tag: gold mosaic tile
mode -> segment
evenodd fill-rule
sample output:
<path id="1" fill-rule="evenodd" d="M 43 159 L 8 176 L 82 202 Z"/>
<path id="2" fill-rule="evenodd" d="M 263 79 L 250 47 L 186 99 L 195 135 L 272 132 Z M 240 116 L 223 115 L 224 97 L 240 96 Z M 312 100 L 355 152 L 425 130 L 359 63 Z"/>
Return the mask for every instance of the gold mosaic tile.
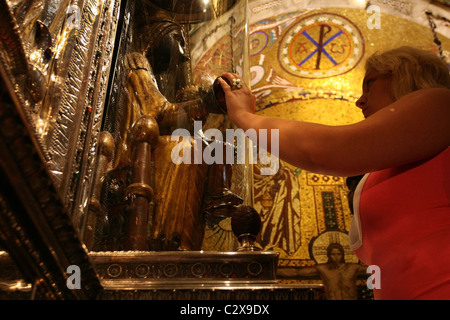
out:
<path id="1" fill-rule="evenodd" d="M 354 105 L 361 92 L 361 83 L 364 76 L 364 60 L 373 53 L 404 45 L 409 45 L 437 52 L 430 29 L 399 17 L 381 13 L 381 29 L 369 29 L 366 22 L 369 14 L 363 10 L 344 8 L 328 8 L 319 10 L 306 10 L 282 14 L 251 25 L 249 29 L 251 79 L 252 89 L 257 98 L 257 113 L 262 115 L 332 125 L 350 124 L 363 119 L 360 110 Z M 263 248 L 280 251 L 280 265 L 290 265 L 305 266 L 319 263 L 317 257 L 312 256 L 311 247 L 325 248 L 330 241 L 340 241 L 346 250 L 346 260 L 350 262 L 357 260 L 350 251 L 345 235 L 350 228 L 351 214 L 348 206 L 347 191 L 344 178 L 325 176 L 308 172 L 282 162 L 280 166 L 281 174 L 276 177 L 268 176 L 259 176 L 255 168 L 254 206 L 260 212 L 265 224 L 261 238 Z M 306 28 L 311 39 L 318 43 L 322 36 L 322 44 L 337 34 L 336 39 L 328 42 L 327 52 L 336 62 L 345 60 L 343 49 L 356 50 L 363 50 L 362 58 L 353 66 L 347 66 L 348 70 L 342 73 L 327 77 L 323 77 L 324 71 L 316 77 L 302 74 L 299 65 L 294 66 L 290 73 L 288 63 L 301 62 L 307 58 L 306 49 L 310 54 L 315 50 L 314 42 L 297 34 Z M 310 69 L 315 67 L 327 69 L 343 67 L 338 64 L 334 67 L 330 58 L 327 64 L 322 64 L 328 57 L 322 56 L 321 64 L 309 64 Z M 448 51 L 450 47 L 450 40 L 439 35 L 443 49 Z M 287 224 L 298 223 L 294 226 L 275 225 L 280 220 Z M 293 41 L 297 41 L 297 48 L 292 46 Z M 286 50 L 291 50 L 291 56 L 286 54 Z M 320 262 L 324 259 L 322 250 Z M 327 23 L 331 28 L 322 26 Z"/>

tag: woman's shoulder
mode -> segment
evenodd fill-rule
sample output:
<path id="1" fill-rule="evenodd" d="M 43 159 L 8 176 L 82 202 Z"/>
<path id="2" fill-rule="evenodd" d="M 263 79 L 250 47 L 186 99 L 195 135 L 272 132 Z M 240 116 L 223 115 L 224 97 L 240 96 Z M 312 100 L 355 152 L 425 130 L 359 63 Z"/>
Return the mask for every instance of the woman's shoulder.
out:
<path id="1" fill-rule="evenodd" d="M 404 96 L 406 97 L 403 98 L 410 98 L 421 99 L 427 101 L 441 101 L 445 103 L 445 105 L 449 106 L 450 104 L 450 89 L 448 88 L 428 88 L 424 89 L 420 89 L 412 92 Z"/>
<path id="2" fill-rule="evenodd" d="M 411 115 L 416 115 L 420 117 L 425 116 L 429 117 L 434 115 L 434 119 L 439 118 L 443 121 L 450 121 L 450 89 L 444 88 L 428 88 L 414 91 L 397 100 L 397 102 L 393 104 L 405 110 Z"/>

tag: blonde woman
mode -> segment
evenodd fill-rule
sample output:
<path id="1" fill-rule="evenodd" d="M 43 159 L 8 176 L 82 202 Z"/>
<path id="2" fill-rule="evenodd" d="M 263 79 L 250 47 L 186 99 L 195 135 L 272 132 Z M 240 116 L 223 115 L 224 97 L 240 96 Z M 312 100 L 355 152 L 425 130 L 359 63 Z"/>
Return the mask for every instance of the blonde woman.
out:
<path id="1" fill-rule="evenodd" d="M 365 265 L 379 266 L 381 283 L 374 285 L 374 298 L 379 299 L 450 299 L 450 83 L 450 75 L 446 63 L 433 53 L 410 47 L 402 47 L 368 57 L 366 71 L 362 86 L 362 95 L 356 103 L 365 116 L 365 120 L 351 125 L 332 126 L 267 117 L 254 114 L 256 101 L 250 90 L 236 74 L 224 73 L 223 77 L 236 84 L 231 86 L 221 79 L 221 85 L 225 92 L 228 111 L 231 121 L 244 130 L 279 129 L 279 154 L 280 158 L 300 168 L 317 173 L 339 176 L 351 176 L 366 174 L 355 191 L 354 204 L 355 215 L 349 235 L 353 250 Z"/>

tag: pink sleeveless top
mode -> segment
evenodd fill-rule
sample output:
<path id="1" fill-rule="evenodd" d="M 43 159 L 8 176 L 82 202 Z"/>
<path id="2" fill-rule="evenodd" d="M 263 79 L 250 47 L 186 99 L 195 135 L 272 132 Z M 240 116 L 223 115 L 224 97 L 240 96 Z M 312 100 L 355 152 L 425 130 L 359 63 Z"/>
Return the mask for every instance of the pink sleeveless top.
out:
<path id="1" fill-rule="evenodd" d="M 349 235 L 351 246 L 358 258 L 367 265 L 377 265 L 380 269 L 380 289 L 374 289 L 374 299 L 450 299 L 450 146 L 443 151 L 430 159 L 396 168 L 386 169 L 368 174 L 361 181 L 355 194 L 354 205 L 355 213 Z"/>

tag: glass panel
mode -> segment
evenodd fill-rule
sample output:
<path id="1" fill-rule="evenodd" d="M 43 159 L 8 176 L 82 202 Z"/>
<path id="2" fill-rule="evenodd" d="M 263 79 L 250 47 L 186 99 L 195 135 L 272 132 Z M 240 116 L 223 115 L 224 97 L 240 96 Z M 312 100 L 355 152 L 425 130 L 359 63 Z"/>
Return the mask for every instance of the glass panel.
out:
<path id="1" fill-rule="evenodd" d="M 251 147 L 234 129 L 218 99 L 221 89 L 214 85 L 215 79 L 226 71 L 239 73 L 245 81 L 249 78 L 247 38 L 247 1 L 158 1 L 147 1 L 127 2 L 120 37 L 116 44 L 118 51 L 108 103 L 104 117 L 103 131 L 100 135 L 95 181 L 91 198 L 86 204 L 85 228 L 83 232 L 85 244 L 94 251 L 137 250 L 200 250 L 204 248 L 222 250 L 235 250 L 237 243 L 230 226 L 230 219 L 240 204 L 252 205 L 251 154 L 243 161 L 237 162 L 238 148 L 242 142 L 248 155 Z M 221 243 L 209 244 L 205 242 L 205 232 L 215 233 L 217 228 L 223 231 Z"/>

